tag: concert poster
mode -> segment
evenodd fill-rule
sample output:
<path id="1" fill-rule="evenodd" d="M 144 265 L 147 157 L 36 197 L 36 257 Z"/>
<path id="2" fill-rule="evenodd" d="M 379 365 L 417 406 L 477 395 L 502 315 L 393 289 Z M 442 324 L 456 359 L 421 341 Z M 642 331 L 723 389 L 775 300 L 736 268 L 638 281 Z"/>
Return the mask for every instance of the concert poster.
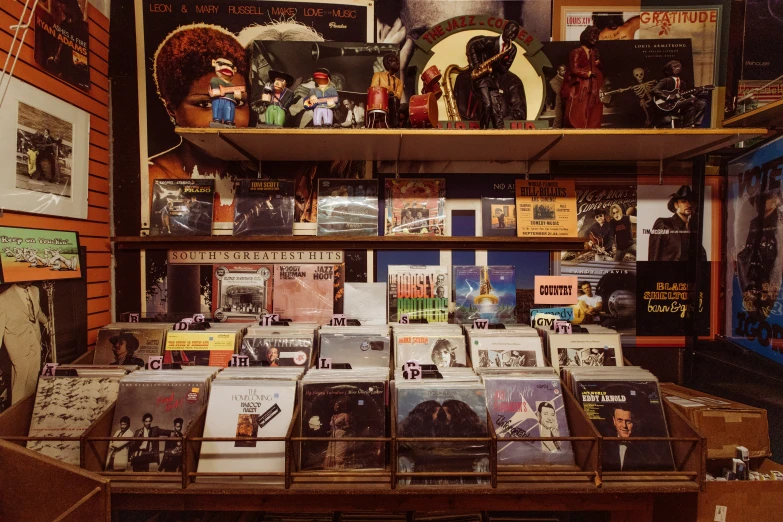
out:
<path id="1" fill-rule="evenodd" d="M 621 252 L 628 242 L 635 242 L 635 228 L 637 201 L 637 189 L 635 184 L 621 183 L 588 183 L 576 182 L 577 221 L 577 236 L 584 239 L 581 249 L 561 252 L 561 260 L 579 262 L 614 260 L 616 255 Z M 619 236 L 620 246 L 615 239 Z"/>
<path id="2" fill-rule="evenodd" d="M 231 0 L 210 4 L 189 0 L 176 0 L 165 4 L 149 0 L 136 0 L 137 34 L 141 178 L 141 229 L 148 229 L 152 184 L 155 179 L 178 178 L 215 178 L 216 194 L 213 233 L 230 234 L 233 227 L 234 215 L 233 200 L 235 179 L 259 177 L 256 169 L 248 163 L 229 163 L 216 158 L 182 140 L 174 131 L 176 127 L 208 127 L 212 119 L 211 101 L 207 93 L 208 82 L 215 75 L 211 61 L 217 58 L 217 48 L 232 61 L 237 70 L 231 82 L 238 86 L 245 86 L 251 97 L 255 89 L 250 84 L 251 71 L 254 65 L 249 57 L 254 40 L 370 42 L 374 40 L 374 3 L 368 0 L 343 0 L 339 2 L 312 0 L 303 2 Z M 257 117 L 245 99 L 236 106 L 235 127 L 255 126 Z M 203 95 L 188 98 L 187 106 L 184 95 L 193 89 L 203 91 Z M 179 76 L 186 63 L 193 72 L 188 78 Z M 186 53 L 173 52 L 179 47 L 188 49 Z M 311 78 L 314 67 L 305 78 Z"/>
<path id="3" fill-rule="evenodd" d="M 727 259 L 726 282 L 726 335 L 743 347 L 754 351 L 779 363 L 783 363 L 783 302 L 781 296 L 781 282 L 783 278 L 783 254 L 780 246 L 783 242 L 783 197 L 781 193 L 781 173 L 783 165 L 783 137 L 774 140 L 731 161 L 728 168 L 727 238 L 726 251 Z"/>
<path id="4" fill-rule="evenodd" d="M 575 190 L 575 184 L 573 180 L 543 180 L 539 181 L 516 179 L 517 237 L 575 237 L 577 233 L 577 218 Z"/>

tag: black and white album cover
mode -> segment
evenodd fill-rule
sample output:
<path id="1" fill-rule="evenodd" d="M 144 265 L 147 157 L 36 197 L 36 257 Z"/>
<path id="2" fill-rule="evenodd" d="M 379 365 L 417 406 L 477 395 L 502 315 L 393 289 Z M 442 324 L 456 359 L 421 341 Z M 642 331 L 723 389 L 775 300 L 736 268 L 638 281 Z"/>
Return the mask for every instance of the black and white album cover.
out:
<path id="1" fill-rule="evenodd" d="M 319 183 L 317 225 L 317 236 L 378 236 L 378 180 L 320 179 Z"/>
<path id="2" fill-rule="evenodd" d="M 152 235 L 210 235 L 212 228 L 214 189 L 215 182 L 211 179 L 171 180 L 158 179 L 154 181 L 152 207 L 152 224 L 151 231 Z"/>
<path id="3" fill-rule="evenodd" d="M 301 470 L 377 469 L 384 468 L 386 451 L 384 442 L 339 442 L 342 437 L 384 437 L 386 432 L 385 382 L 381 380 L 369 382 L 352 382 L 348 384 L 335 383 L 301 382 L 301 435 L 305 437 L 329 437 L 330 441 L 308 441 L 301 444 Z"/>

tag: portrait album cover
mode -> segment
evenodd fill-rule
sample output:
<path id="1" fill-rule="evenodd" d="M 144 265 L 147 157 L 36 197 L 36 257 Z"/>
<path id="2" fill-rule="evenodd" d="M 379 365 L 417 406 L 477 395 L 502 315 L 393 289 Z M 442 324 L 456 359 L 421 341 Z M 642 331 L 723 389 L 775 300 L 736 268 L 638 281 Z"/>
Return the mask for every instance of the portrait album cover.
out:
<path id="1" fill-rule="evenodd" d="M 33 437 L 79 437 L 103 413 L 117 400 L 120 383 L 118 378 L 53 377 L 43 377 L 39 379 L 28 436 Z M 80 466 L 80 443 L 69 441 L 54 441 L 38 440 L 26 442 L 26 447 L 69 464 Z"/>
<path id="2" fill-rule="evenodd" d="M 574 456 L 570 441 L 501 442 L 503 438 L 546 437 L 569 437 L 570 433 L 567 421 L 564 400 L 559 379 L 554 372 L 550 378 L 492 375 L 484 375 L 486 391 L 487 407 L 499 440 L 497 449 L 499 465 L 574 465 Z"/>
<path id="3" fill-rule="evenodd" d="M 135 364 L 143 367 L 147 364 L 149 356 L 158 356 L 162 355 L 168 324 L 140 323 L 113 323 L 99 330 L 94 352 L 93 365 L 128 365 Z"/>
<path id="4" fill-rule="evenodd" d="M 550 359 L 554 368 L 558 370 L 567 366 L 623 366 L 623 355 L 620 334 L 608 332 L 606 333 L 583 333 L 568 335 L 551 334 L 547 336 Z"/>
<path id="5" fill-rule="evenodd" d="M 458 324 L 472 324 L 475 319 L 486 319 L 492 324 L 511 324 L 516 323 L 516 293 L 515 266 L 453 266 L 453 282 L 456 308 L 454 314 L 454 322 Z"/>
<path id="6" fill-rule="evenodd" d="M 516 201 L 514 197 L 500 198 L 482 197 L 482 230 L 484 236 L 516 236 L 517 225 L 516 222 Z"/>
<path id="7" fill-rule="evenodd" d="M 386 192 L 385 211 L 385 235 L 415 234 L 428 235 L 445 235 L 445 179 L 387 179 L 385 188 Z"/>
<path id="8" fill-rule="evenodd" d="M 395 331 L 395 346 L 396 366 L 400 366 L 413 359 L 421 364 L 434 364 L 440 367 L 463 367 L 467 365 L 467 354 L 464 334 L 453 331 L 445 331 L 441 334 L 432 335 L 432 331 L 428 332 L 423 331 Z"/>
<path id="9" fill-rule="evenodd" d="M 389 368 L 389 360 L 391 351 L 388 327 L 324 327 L 320 330 L 319 345 L 321 358 L 331 358 L 333 363 L 350 363 L 352 368 L 368 366 Z"/>
<path id="10" fill-rule="evenodd" d="M 151 230 L 151 235 L 211 235 L 212 229 L 214 194 L 214 180 L 208 179 L 195 179 L 189 180 L 175 179 L 171 180 L 161 179 L 156 179 L 153 186 Z"/>
<path id="11" fill-rule="evenodd" d="M 318 183 L 317 226 L 317 236 L 378 236 L 378 180 L 350 179 L 320 179 Z"/>
<path id="12" fill-rule="evenodd" d="M 342 437 L 386 437 L 386 380 L 380 379 L 364 381 L 360 380 L 346 382 L 313 382 L 301 381 L 300 386 L 301 422 L 301 437 L 329 437 L 329 441 L 308 441 L 301 443 L 300 470 L 379 469 L 385 468 L 386 451 L 384 442 L 339 442 Z"/>
<path id="13" fill-rule="evenodd" d="M 293 234 L 294 210 L 294 180 L 243 179 L 237 184 L 234 206 L 234 217 L 233 236 L 255 235 L 288 236 Z"/>
<path id="14" fill-rule="evenodd" d="M 313 335 L 281 331 L 283 332 L 257 333 L 249 334 L 243 337 L 239 353 L 249 357 L 250 366 L 297 366 L 309 368 L 313 349 Z"/>
<path id="15" fill-rule="evenodd" d="M 608 377 L 604 380 L 595 379 L 595 372 L 581 376 L 575 374 L 573 380 L 576 391 L 576 395 L 587 415 L 601 435 L 605 437 L 618 437 L 630 439 L 627 443 L 612 441 L 604 442 L 603 455 L 603 469 L 609 471 L 665 471 L 675 469 L 670 443 L 666 441 L 633 441 L 633 437 L 669 437 L 657 380 L 638 381 L 632 377 L 626 380 L 621 377 Z"/>
<path id="16" fill-rule="evenodd" d="M 296 395 L 296 381 L 243 380 L 239 381 L 220 380 L 212 382 L 203 437 L 245 437 L 250 438 L 285 437 L 292 419 Z M 198 482 L 214 482 L 233 481 L 268 483 L 282 483 L 285 469 L 285 441 L 268 441 L 240 440 L 232 442 L 204 441 L 201 446 L 197 472 L 280 472 L 281 477 L 197 477 Z"/>
<path id="17" fill-rule="evenodd" d="M 483 384 L 446 382 L 440 384 L 421 381 L 401 381 L 396 384 L 397 418 L 397 436 L 401 438 L 436 437 L 487 437 L 487 408 Z M 481 442 L 434 442 L 399 442 L 398 459 L 398 471 L 405 472 L 489 472 L 489 444 Z M 456 477 L 421 477 L 398 478 L 399 484 L 483 484 L 489 482 L 489 478 L 472 476 Z"/>
<path id="18" fill-rule="evenodd" d="M 409 320 L 427 319 L 427 323 L 447 323 L 450 291 L 448 267 L 436 265 L 429 266 L 401 265 L 389 265 L 388 270 L 388 319 L 390 323 L 399 323 L 403 315 L 407 315 Z"/>
<path id="19" fill-rule="evenodd" d="M 157 381 L 146 380 L 137 382 L 127 378 L 120 384 L 111 432 L 113 437 L 171 437 L 172 441 L 133 441 L 126 445 L 112 443 L 106 465 L 107 471 L 151 472 L 174 472 L 182 470 L 182 437 L 186 434 L 206 403 L 207 389 L 204 377 L 196 374 L 177 376 L 177 380 L 167 381 L 169 372 L 163 370 Z"/>
<path id="20" fill-rule="evenodd" d="M 273 291 L 273 265 L 245 264 L 227 264 L 225 265 L 214 265 L 212 284 L 212 313 L 213 319 L 219 322 L 247 322 L 258 321 L 263 315 L 272 313 Z"/>

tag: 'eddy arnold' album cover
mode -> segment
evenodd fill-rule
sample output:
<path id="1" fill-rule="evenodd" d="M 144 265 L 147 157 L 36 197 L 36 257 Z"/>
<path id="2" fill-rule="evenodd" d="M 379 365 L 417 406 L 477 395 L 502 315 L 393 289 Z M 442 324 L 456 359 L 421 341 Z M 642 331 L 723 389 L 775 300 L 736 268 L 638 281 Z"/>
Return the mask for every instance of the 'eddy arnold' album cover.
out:
<path id="1" fill-rule="evenodd" d="M 783 138 L 779 138 L 732 161 L 729 165 L 729 192 L 727 210 L 727 249 L 728 265 L 726 287 L 728 301 L 726 331 L 737 343 L 783 364 L 783 305 L 780 294 L 783 277 L 783 255 L 780 251 L 783 240 L 783 225 L 781 183 L 783 163 Z"/>

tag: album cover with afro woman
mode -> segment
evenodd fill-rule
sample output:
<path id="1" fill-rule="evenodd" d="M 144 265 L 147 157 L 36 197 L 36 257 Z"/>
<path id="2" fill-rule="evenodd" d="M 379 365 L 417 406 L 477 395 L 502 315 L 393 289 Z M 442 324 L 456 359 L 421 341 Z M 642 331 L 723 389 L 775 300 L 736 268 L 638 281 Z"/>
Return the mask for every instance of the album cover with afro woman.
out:
<path id="1" fill-rule="evenodd" d="M 440 477 L 435 475 L 398 478 L 398 483 L 435 485 L 442 484 L 484 484 L 489 482 L 489 478 L 469 474 L 476 472 L 489 473 L 489 445 L 480 441 L 452 442 L 437 440 L 441 438 L 470 438 L 487 436 L 487 414 L 484 385 L 475 383 L 458 383 L 400 382 L 397 386 L 397 400 L 396 429 L 398 438 L 434 438 L 433 442 L 399 442 L 397 464 L 399 473 L 420 473 L 466 472 L 465 476 Z"/>

